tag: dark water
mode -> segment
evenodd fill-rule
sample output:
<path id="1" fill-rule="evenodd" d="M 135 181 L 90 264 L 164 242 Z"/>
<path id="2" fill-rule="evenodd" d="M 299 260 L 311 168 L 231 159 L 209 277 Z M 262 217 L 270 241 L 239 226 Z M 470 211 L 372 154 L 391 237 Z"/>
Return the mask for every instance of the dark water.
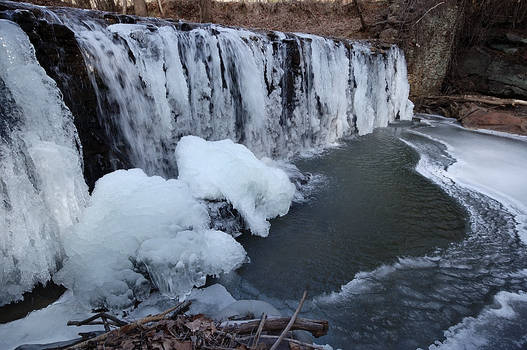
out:
<path id="1" fill-rule="evenodd" d="M 66 290 L 63 286 L 57 285 L 51 281 L 44 285 L 39 284 L 30 292 L 24 293 L 22 301 L 5 305 L 0 307 L 0 324 L 10 322 L 24 317 L 31 312 L 46 307 L 57 300 Z"/>
<path id="2" fill-rule="evenodd" d="M 392 264 L 399 256 L 422 256 L 432 252 L 438 247 L 446 247 L 450 242 L 462 240 L 467 228 L 466 214 L 461 206 L 438 187 L 415 172 L 414 168 L 419 158 L 416 152 L 395 137 L 396 128 L 386 128 L 345 143 L 341 148 L 331 150 L 316 158 L 300 160 L 296 164 L 302 172 L 323 175 L 322 182 L 307 203 L 294 205 L 286 216 L 272 221 L 269 238 L 261 238 L 245 235 L 240 240 L 253 262 L 242 267 L 238 272 L 262 293 L 270 293 L 277 298 L 287 298 L 293 295 L 301 295 L 304 288 L 309 285 L 310 293 L 319 294 L 336 290 L 357 272 L 371 270 L 382 264 Z M 270 275 L 273 280 L 287 281 L 287 284 L 268 284 Z"/>
<path id="3" fill-rule="evenodd" d="M 444 332 L 469 316 L 476 317 L 492 306 L 497 293 L 504 291 L 516 292 L 527 289 L 526 277 L 518 277 L 527 266 L 525 247 L 514 233 L 515 219 L 497 202 L 447 182 L 440 186 L 420 175 L 415 169 L 420 154 L 429 158 L 437 169 L 445 169 L 454 162 L 445 151 L 445 146 L 409 132 L 408 128 L 390 127 L 346 142 L 340 147 L 317 157 L 299 160 L 295 163 L 302 171 L 323 175 L 324 181 L 307 202 L 295 204 L 287 216 L 272 221 L 269 238 L 246 236 L 240 239 L 252 261 L 221 281 L 236 298 L 267 300 L 289 314 L 296 306 L 303 290 L 308 289 L 311 299 L 304 308 L 304 316 L 328 319 L 331 325 L 329 335 L 316 341 L 347 349 L 407 349 L 426 348 L 437 340 L 445 341 Z M 493 342 L 486 338 L 486 346 L 471 347 L 472 337 L 460 349 L 499 348 L 506 349 L 527 347 L 525 322 L 511 322 L 502 334 L 509 334 L 508 338 Z M 410 129 L 425 130 L 427 126 L 414 126 Z M 412 144 L 413 148 L 402 142 L 400 138 Z M 522 315 L 527 308 L 521 305 Z"/>

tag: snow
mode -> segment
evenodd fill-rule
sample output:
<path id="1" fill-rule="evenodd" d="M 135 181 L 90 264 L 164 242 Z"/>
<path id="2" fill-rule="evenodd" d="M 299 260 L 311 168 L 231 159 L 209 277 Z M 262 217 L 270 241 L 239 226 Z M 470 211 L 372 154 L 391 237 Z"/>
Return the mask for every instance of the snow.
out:
<path id="1" fill-rule="evenodd" d="M 48 77 L 36 59 L 34 49 L 25 33 L 15 24 L 6 20 L 0 20 L 0 204 L 0 287 L 0 305 L 21 299 L 23 292 L 30 291 L 36 283 L 48 281 L 63 257 L 62 239 L 76 222 L 87 200 L 88 192 L 82 173 L 82 162 L 78 140 L 72 115 L 61 99 L 61 94 L 53 80 Z"/>
<path id="2" fill-rule="evenodd" d="M 201 289 L 194 288 L 188 298 L 192 303 L 189 310 L 189 314 L 204 314 L 210 317 L 214 317 L 220 310 L 235 302 L 236 301 L 223 285 L 219 284 L 215 284 Z"/>
<path id="3" fill-rule="evenodd" d="M 179 180 L 183 181 L 189 185 L 195 195 L 202 199 L 213 200 L 228 200 L 241 215 L 253 234 L 264 237 L 268 236 L 270 225 L 268 219 L 287 214 L 295 193 L 295 188 L 284 171 L 275 167 L 270 166 L 257 159 L 255 155 L 243 145 L 237 144 L 230 140 L 212 141 L 206 141 L 196 136 L 186 136 L 181 139 L 176 148 L 176 156 L 179 172 Z"/>
<path id="4" fill-rule="evenodd" d="M 248 318 L 258 318 L 265 313 L 269 317 L 280 317 L 281 313 L 273 306 L 266 302 L 258 300 L 238 300 L 228 305 L 217 313 L 215 316 L 215 319 L 220 320 L 228 320 L 233 318 L 237 319 Z"/>
<path id="5" fill-rule="evenodd" d="M 72 327 L 66 325 L 69 320 L 80 320 L 88 318 L 92 315 L 90 308 L 83 306 L 76 301 L 72 293 L 68 291 L 58 300 L 54 303 L 43 309 L 32 312 L 24 318 L 5 324 L 0 324 L 0 349 L 10 350 L 21 344 L 43 344 L 79 338 L 78 333 L 105 330 L 100 326 L 92 326 Z"/>
<path id="6" fill-rule="evenodd" d="M 145 265 L 154 285 L 162 292 L 171 295 L 175 294 L 182 299 L 195 286 L 204 286 L 208 275 L 215 276 L 237 269 L 246 260 L 246 253 L 243 247 L 231 236 L 223 232 L 215 230 L 205 230 L 197 232 L 189 231 L 181 231 L 173 238 L 162 238 L 150 239 L 142 243 L 139 249 L 137 260 Z"/>
<path id="7" fill-rule="evenodd" d="M 245 251 L 231 236 L 219 231 L 209 231 L 209 218 L 204 204 L 195 199 L 186 184 L 178 180 L 166 180 L 157 176 L 149 177 L 140 169 L 114 171 L 98 181 L 89 203 L 79 223 L 65 240 L 67 258 L 62 269 L 54 276 L 55 282 L 63 284 L 85 302 L 95 305 L 103 305 L 113 308 L 125 308 L 137 299 L 142 300 L 149 294 L 150 285 L 139 271 L 147 275 L 161 292 L 174 297 L 182 297 L 194 286 L 204 285 L 206 275 L 230 271 L 245 261 Z"/>

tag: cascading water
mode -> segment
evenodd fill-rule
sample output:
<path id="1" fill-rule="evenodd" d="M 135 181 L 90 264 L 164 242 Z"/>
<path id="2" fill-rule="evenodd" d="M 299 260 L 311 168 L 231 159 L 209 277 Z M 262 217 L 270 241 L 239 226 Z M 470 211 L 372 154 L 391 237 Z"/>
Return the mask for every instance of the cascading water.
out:
<path id="1" fill-rule="evenodd" d="M 404 56 L 398 47 L 373 48 L 368 43 L 333 40 L 309 35 L 251 31 L 211 25 L 193 25 L 125 16 L 111 17 L 100 12 L 69 9 L 51 9 L 0 1 L 1 34 L 2 48 L 0 79 L 2 94 L 2 156 L 0 194 L 4 203 L 0 210 L 5 227 L 0 244 L 2 264 L 0 282 L 10 287 L 0 291 L 0 305 L 15 300 L 36 283 L 47 281 L 63 261 L 64 251 L 62 236 L 69 233 L 87 199 L 87 188 L 81 173 L 82 162 L 76 124 L 86 155 L 94 152 L 94 142 L 107 146 L 123 160 L 119 163 L 108 160 L 115 168 L 140 167 L 148 174 L 173 178 L 176 174 L 175 147 L 182 135 L 195 135 L 211 140 L 229 139 L 244 144 L 259 157 L 287 158 L 301 151 L 328 146 L 343 137 L 356 133 L 363 135 L 396 119 L 409 120 L 412 115 Z M 90 84 L 82 89 L 94 92 L 98 123 L 104 130 L 105 141 L 91 131 L 92 124 L 86 124 L 67 84 L 77 78 L 62 65 L 54 65 L 47 58 L 52 50 L 41 42 L 59 27 L 62 33 L 71 31 L 82 56 L 76 57 L 86 71 Z M 97 167 L 103 156 L 97 155 L 90 159 L 89 167 Z M 67 51 L 55 37 L 58 56 Z M 64 100 L 76 113 L 73 117 Z M 40 33 L 42 22 L 48 32 Z M 90 185 L 96 180 L 85 175 Z"/>

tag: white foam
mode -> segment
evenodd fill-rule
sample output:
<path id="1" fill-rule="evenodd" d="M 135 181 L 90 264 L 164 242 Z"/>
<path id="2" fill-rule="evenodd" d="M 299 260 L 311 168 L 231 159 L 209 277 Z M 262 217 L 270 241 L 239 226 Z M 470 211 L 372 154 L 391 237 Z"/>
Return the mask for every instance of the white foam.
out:
<path id="1" fill-rule="evenodd" d="M 340 291 L 333 292 L 329 294 L 316 297 L 314 302 L 321 303 L 332 304 L 348 300 L 353 295 L 370 291 L 375 284 L 387 276 L 398 270 L 428 268 L 437 266 L 438 262 L 437 258 L 431 257 L 421 257 L 419 258 L 398 258 L 398 261 L 390 265 L 382 265 L 374 270 L 365 272 L 365 271 L 358 272 L 351 281 L 341 287 Z"/>

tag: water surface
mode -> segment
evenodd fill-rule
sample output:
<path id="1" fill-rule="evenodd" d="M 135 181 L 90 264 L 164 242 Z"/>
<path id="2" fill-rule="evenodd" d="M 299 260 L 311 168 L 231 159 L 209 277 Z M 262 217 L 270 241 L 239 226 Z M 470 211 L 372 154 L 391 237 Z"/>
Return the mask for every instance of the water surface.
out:
<path id="1" fill-rule="evenodd" d="M 499 202 L 460 185 L 444 174 L 456 162 L 443 143 L 435 141 L 426 133 L 440 132 L 456 138 L 468 137 L 455 126 L 418 124 L 410 127 L 400 126 L 378 129 L 372 134 L 350 140 L 320 156 L 298 160 L 295 164 L 303 171 L 321 175 L 325 181 L 306 203 L 296 203 L 287 216 L 273 220 L 270 235 L 265 239 L 245 235 L 241 241 L 253 261 L 232 274 L 221 279 L 236 298 L 256 298 L 270 301 L 288 314 L 295 308 L 303 289 L 307 288 L 312 298 L 304 308 L 304 316 L 329 319 L 331 327 L 329 335 L 317 341 L 346 349 L 409 349 L 435 347 L 434 343 L 447 348 L 516 348 L 527 346 L 524 336 L 527 328 L 521 320 L 527 317 L 522 291 L 527 289 L 525 244 L 518 237 L 516 218 Z M 493 311 L 501 308 L 511 308 L 513 317 L 502 320 Z M 496 339 L 494 328 L 488 324 L 500 325 L 504 339 Z M 482 324 L 470 334 L 468 323 L 472 319 Z M 507 146 L 510 140 L 498 139 Z M 452 347 L 452 340 L 460 341 Z"/>

